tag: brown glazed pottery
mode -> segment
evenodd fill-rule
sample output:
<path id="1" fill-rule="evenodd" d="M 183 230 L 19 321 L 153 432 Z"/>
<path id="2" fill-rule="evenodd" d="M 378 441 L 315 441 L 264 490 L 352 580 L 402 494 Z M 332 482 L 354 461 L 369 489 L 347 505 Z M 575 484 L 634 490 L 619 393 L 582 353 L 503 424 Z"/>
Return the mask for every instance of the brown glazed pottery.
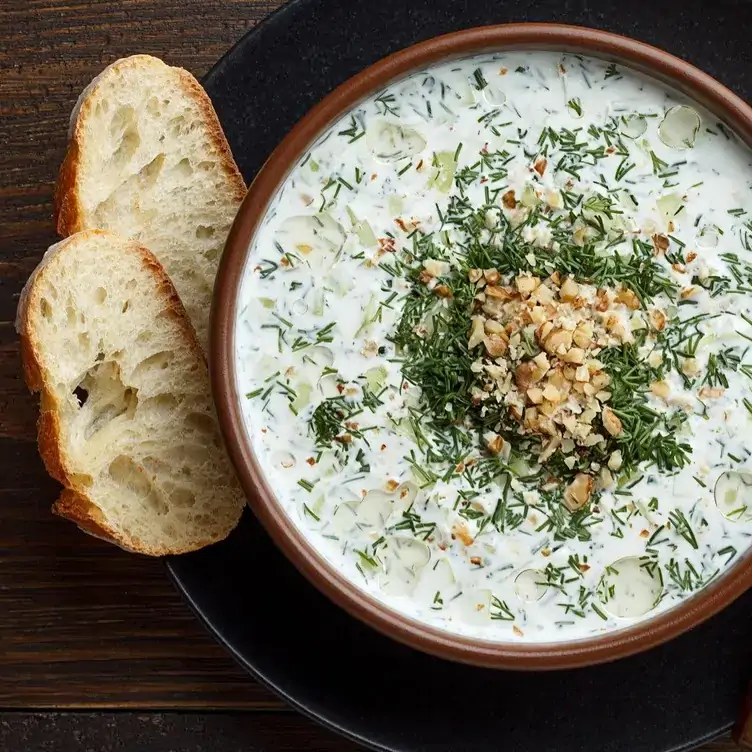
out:
<path id="1" fill-rule="evenodd" d="M 573 52 L 608 59 L 645 73 L 701 104 L 734 130 L 748 145 L 752 145 L 752 108 L 718 82 L 691 65 L 663 51 L 628 38 L 596 30 L 552 24 L 512 24 L 471 29 L 428 40 L 383 59 L 346 82 L 313 108 L 294 128 L 272 154 L 251 185 L 230 233 L 215 286 L 212 316 L 210 360 L 213 392 L 227 448 L 254 512 L 283 553 L 323 593 L 354 616 L 402 643 L 447 659 L 493 668 L 538 670 L 577 667 L 613 660 L 651 648 L 679 635 L 717 613 L 752 585 L 752 567 L 747 556 L 711 585 L 669 611 L 626 628 L 596 637 L 561 643 L 498 643 L 456 635 L 403 616 L 364 592 L 324 559 L 289 519 L 266 480 L 253 451 L 244 424 L 236 379 L 234 331 L 239 291 L 252 239 L 275 193 L 293 167 L 319 135 L 350 108 L 400 77 L 446 59 L 478 53 L 511 50 L 540 50 Z"/>

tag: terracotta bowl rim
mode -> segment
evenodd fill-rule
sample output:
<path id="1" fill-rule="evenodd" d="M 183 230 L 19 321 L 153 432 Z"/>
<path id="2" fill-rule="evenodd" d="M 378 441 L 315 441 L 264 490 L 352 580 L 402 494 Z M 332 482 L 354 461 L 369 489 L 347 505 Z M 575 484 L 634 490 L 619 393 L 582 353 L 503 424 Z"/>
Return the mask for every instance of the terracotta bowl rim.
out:
<path id="1" fill-rule="evenodd" d="M 601 663 L 641 652 L 675 637 L 713 616 L 752 586 L 752 571 L 747 554 L 714 583 L 666 612 L 624 628 L 595 637 L 557 643 L 525 643 L 493 642 L 464 636 L 427 625 L 402 614 L 374 598 L 337 571 L 304 536 L 275 497 L 257 461 L 243 421 L 240 395 L 237 390 L 234 331 L 237 302 L 251 241 L 272 197 L 293 166 L 320 133 L 345 111 L 392 81 L 423 67 L 462 55 L 518 49 L 571 52 L 605 58 L 642 72 L 690 97 L 732 128 L 748 146 L 752 146 L 752 108 L 724 86 L 689 63 L 653 46 L 601 30 L 557 24 L 522 23 L 473 28 L 429 39 L 376 62 L 334 90 L 303 117 L 277 147 L 257 175 L 242 204 L 229 235 L 215 285 L 211 321 L 210 366 L 212 389 L 225 444 L 253 511 L 283 553 L 307 579 L 339 606 L 385 635 L 414 648 L 450 660 L 492 668 L 527 670 L 562 669 Z"/>

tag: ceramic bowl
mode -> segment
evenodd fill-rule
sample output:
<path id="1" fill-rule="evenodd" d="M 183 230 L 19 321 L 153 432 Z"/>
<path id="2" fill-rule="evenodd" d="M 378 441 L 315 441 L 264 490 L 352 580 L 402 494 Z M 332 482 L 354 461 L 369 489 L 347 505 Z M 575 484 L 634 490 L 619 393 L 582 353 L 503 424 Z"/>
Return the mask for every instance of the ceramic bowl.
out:
<path id="1" fill-rule="evenodd" d="M 428 40 L 385 58 L 344 83 L 310 111 L 283 140 L 254 179 L 229 235 L 216 283 L 212 315 L 210 359 L 213 392 L 227 448 L 253 511 L 281 550 L 306 577 L 328 597 L 352 614 L 393 639 L 443 658 L 494 668 L 540 670 L 589 665 L 631 655 L 672 639 L 717 613 L 752 585 L 752 569 L 747 555 L 706 588 L 673 608 L 627 627 L 600 636 L 558 643 L 523 643 L 493 642 L 457 635 L 409 618 L 367 594 L 328 563 L 289 518 L 263 474 L 246 431 L 236 376 L 235 343 L 236 310 L 246 263 L 255 234 L 274 195 L 290 171 L 314 141 L 347 110 L 395 80 L 427 66 L 470 54 L 519 50 L 561 51 L 608 59 L 644 73 L 691 98 L 730 126 L 748 145 L 752 145 L 752 109 L 724 86 L 693 66 L 661 50 L 621 36 L 590 29 L 551 24 L 514 24 L 471 29 Z"/>

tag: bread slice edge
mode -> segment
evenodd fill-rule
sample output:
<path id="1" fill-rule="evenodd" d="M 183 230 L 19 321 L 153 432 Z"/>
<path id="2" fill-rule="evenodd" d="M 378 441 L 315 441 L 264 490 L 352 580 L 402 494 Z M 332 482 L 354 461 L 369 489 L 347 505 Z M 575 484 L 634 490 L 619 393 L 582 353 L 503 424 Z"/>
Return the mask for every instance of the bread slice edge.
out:
<path id="1" fill-rule="evenodd" d="M 80 242 L 94 236 L 121 238 L 111 233 L 99 230 L 84 230 L 51 246 L 27 281 L 20 296 L 16 319 L 16 328 L 20 338 L 22 365 L 26 382 L 31 392 L 40 392 L 40 414 L 37 425 L 38 444 L 40 455 L 49 474 L 65 487 L 51 509 L 54 514 L 74 522 L 82 531 L 113 544 L 127 551 L 152 556 L 174 555 L 193 551 L 221 540 L 216 536 L 197 538 L 190 547 L 178 546 L 151 547 L 140 540 L 110 526 L 100 508 L 86 494 L 71 472 L 67 469 L 61 444 L 61 434 L 55 398 L 45 386 L 45 380 L 29 318 L 30 307 L 34 299 L 36 285 L 42 278 L 46 265 L 70 244 Z M 132 240 L 126 241 L 141 254 L 144 265 L 155 278 L 155 285 L 166 298 L 166 305 L 187 337 L 192 351 L 206 364 L 206 359 L 197 339 L 195 331 L 175 289 L 164 268 L 150 251 Z M 238 521 L 243 508 L 240 504 L 237 517 Z M 231 528 L 225 532 L 224 538 L 231 532 Z"/>
<path id="2" fill-rule="evenodd" d="M 71 114 L 68 147 L 58 177 L 54 194 L 54 211 L 57 234 L 61 237 L 66 237 L 87 228 L 83 210 L 78 194 L 79 173 L 86 120 L 96 101 L 99 85 L 113 72 L 127 68 L 165 67 L 175 72 L 186 97 L 195 99 L 204 118 L 209 136 L 221 157 L 220 162 L 233 188 L 233 198 L 239 201 L 246 195 L 245 183 L 235 161 L 210 98 L 196 78 L 185 69 L 168 65 L 158 58 L 148 55 L 141 54 L 115 60 L 91 81 L 80 94 Z"/>

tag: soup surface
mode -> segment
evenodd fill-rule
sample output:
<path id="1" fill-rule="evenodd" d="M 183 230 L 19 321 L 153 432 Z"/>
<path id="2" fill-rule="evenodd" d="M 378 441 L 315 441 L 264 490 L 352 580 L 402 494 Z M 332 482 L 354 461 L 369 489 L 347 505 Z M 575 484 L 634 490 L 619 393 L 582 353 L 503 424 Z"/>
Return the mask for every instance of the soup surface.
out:
<path id="1" fill-rule="evenodd" d="M 564 641 L 623 627 L 669 608 L 713 581 L 747 551 L 752 533 L 752 472 L 748 436 L 752 419 L 752 221 L 750 153 L 724 125 L 656 83 L 614 64 L 576 56 L 537 52 L 478 56 L 437 66 L 395 83 L 346 114 L 310 148 L 282 185 L 256 235 L 238 307 L 235 347 L 246 427 L 270 485 L 293 521 L 317 550 L 359 587 L 405 615 L 450 631 L 498 641 Z"/>

